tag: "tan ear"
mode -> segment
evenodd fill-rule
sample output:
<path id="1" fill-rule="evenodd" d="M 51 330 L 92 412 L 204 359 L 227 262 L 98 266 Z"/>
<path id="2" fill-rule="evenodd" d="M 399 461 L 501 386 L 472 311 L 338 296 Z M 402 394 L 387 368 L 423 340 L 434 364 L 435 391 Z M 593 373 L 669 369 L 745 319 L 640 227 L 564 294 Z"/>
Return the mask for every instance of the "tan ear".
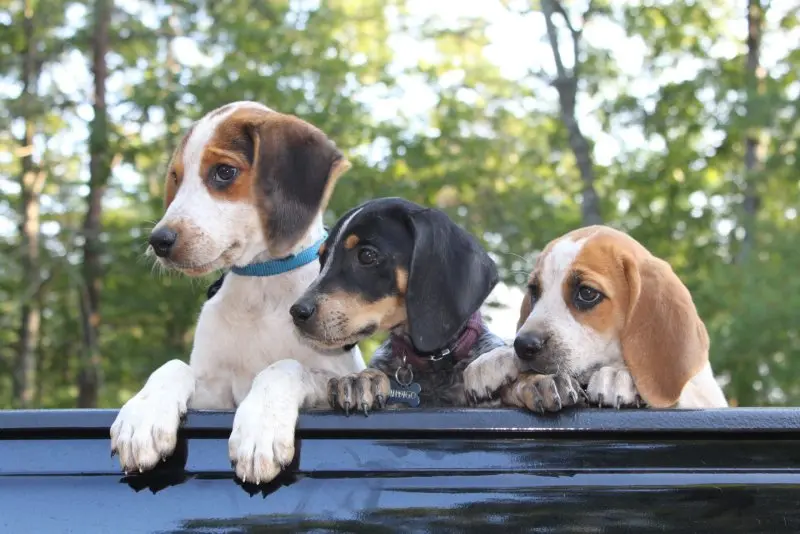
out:
<path id="1" fill-rule="evenodd" d="M 677 402 L 686 383 L 700 371 L 708 360 L 709 339 L 705 325 L 699 317 L 689 291 L 673 271 L 669 264 L 652 256 L 636 258 L 627 254 L 622 261 L 629 288 L 629 300 L 626 321 L 621 333 L 622 354 L 639 392 L 645 401 L 652 407 L 661 408 L 673 406 Z"/>
<path id="2" fill-rule="evenodd" d="M 532 304 L 531 299 L 530 292 L 526 290 L 525 295 L 522 301 L 520 309 L 520 314 L 517 325 L 517 332 L 518 332 L 527 319 L 530 314 L 532 310 Z"/>

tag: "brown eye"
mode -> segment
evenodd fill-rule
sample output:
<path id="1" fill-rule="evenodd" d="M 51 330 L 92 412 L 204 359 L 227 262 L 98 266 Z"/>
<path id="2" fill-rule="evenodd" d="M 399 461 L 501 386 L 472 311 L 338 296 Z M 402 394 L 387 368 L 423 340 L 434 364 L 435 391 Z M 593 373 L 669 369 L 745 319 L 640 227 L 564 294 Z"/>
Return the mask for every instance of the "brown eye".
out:
<path id="1" fill-rule="evenodd" d="M 171 170 L 170 177 L 173 182 L 173 183 L 177 185 L 178 181 L 178 176 L 176 172 Z"/>
<path id="2" fill-rule="evenodd" d="M 538 283 L 535 282 L 528 285 L 528 289 L 529 295 L 531 299 L 531 303 L 534 304 L 539 298 L 541 292 Z"/>
<path id="3" fill-rule="evenodd" d="M 217 184 L 226 184 L 231 182 L 237 177 L 239 172 L 237 168 L 226 164 L 221 164 L 216 166 L 213 173 L 212 178 Z"/>
<path id="4" fill-rule="evenodd" d="M 377 252 L 372 248 L 368 247 L 364 247 L 359 250 L 358 255 L 358 261 L 363 265 L 370 265 L 374 264 L 377 260 Z"/>
<path id="5" fill-rule="evenodd" d="M 576 307 L 583 310 L 587 310 L 597 305 L 604 297 L 602 293 L 592 287 L 585 285 L 581 285 L 576 289 L 574 300 Z"/>

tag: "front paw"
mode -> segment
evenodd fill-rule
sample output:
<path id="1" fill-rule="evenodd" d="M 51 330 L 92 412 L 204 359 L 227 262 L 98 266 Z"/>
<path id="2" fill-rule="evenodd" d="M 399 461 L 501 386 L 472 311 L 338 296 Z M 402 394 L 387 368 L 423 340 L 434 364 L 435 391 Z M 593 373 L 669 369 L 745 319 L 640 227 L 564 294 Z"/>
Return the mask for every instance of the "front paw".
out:
<path id="1" fill-rule="evenodd" d="M 627 369 L 606 366 L 599 369 L 591 376 L 587 388 L 587 393 L 590 403 L 600 406 L 619 408 L 624 407 L 641 407 L 644 403 L 639 395 L 632 377 Z"/>
<path id="2" fill-rule="evenodd" d="M 142 472 L 151 469 L 171 455 L 177 445 L 177 436 L 181 418 L 186 414 L 187 406 L 185 402 L 160 394 L 142 390 L 123 405 L 110 429 L 112 455 L 118 454 L 121 467 L 126 473 L 138 470 Z"/>
<path id="3" fill-rule="evenodd" d="M 537 413 L 556 412 L 563 408 L 581 403 L 584 399 L 584 394 L 578 381 L 571 376 L 562 374 L 547 375 L 533 374 L 525 374 L 503 392 L 503 399 L 505 403 L 520 407 L 524 407 Z"/>
<path id="4" fill-rule="evenodd" d="M 514 381 L 519 376 L 519 363 L 513 348 L 504 346 L 496 348 L 478 357 L 467 366 L 463 375 L 466 397 L 474 402 L 493 398 L 502 387 Z"/>
<path id="5" fill-rule="evenodd" d="M 295 452 L 295 429 L 298 413 L 298 408 L 287 403 L 277 403 L 263 395 L 248 395 L 236 411 L 234 419 L 232 433 L 229 440 L 229 456 L 237 476 L 241 481 L 259 484 L 272 481 L 282 470 L 292 462 Z"/>
<path id="6" fill-rule="evenodd" d="M 367 369 L 358 373 L 330 379 L 328 383 L 328 394 L 331 407 L 341 409 L 349 416 L 351 409 L 361 410 L 366 417 L 371 409 L 383 409 L 390 392 L 390 379 L 382 372 L 375 369 Z"/>

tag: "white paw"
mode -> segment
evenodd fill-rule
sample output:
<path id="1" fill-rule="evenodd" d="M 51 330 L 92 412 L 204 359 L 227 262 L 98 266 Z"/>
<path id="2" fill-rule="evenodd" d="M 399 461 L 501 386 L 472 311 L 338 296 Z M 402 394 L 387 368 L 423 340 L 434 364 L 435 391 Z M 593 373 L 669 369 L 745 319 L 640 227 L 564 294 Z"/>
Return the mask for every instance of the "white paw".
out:
<path id="1" fill-rule="evenodd" d="M 236 411 L 232 433 L 229 440 L 229 456 L 237 476 L 244 482 L 259 484 L 272 481 L 282 469 L 290 464 L 294 456 L 295 448 L 294 438 L 298 412 L 298 406 L 289 402 L 274 402 L 270 396 L 255 394 L 252 390 Z"/>
<path id="2" fill-rule="evenodd" d="M 643 402 L 637 391 L 632 376 L 626 368 L 602 367 L 591 376 L 586 392 L 591 404 L 619 408 L 623 406 L 634 406 L 639 407 Z"/>
<path id="3" fill-rule="evenodd" d="M 519 372 L 519 363 L 513 348 L 504 346 L 496 348 L 480 356 L 468 365 L 464 371 L 464 386 L 467 398 L 476 401 L 491 398 L 503 386 L 508 384 L 517 379 Z"/>
<path id="4" fill-rule="evenodd" d="M 127 402 L 122 408 L 110 429 L 112 453 L 116 452 L 119 456 L 120 465 L 126 473 L 138 470 L 140 472 L 151 469 L 160 461 L 165 460 L 175 449 L 180 421 L 187 410 L 186 399 L 180 399 L 161 390 L 149 391 L 145 388 Z"/>

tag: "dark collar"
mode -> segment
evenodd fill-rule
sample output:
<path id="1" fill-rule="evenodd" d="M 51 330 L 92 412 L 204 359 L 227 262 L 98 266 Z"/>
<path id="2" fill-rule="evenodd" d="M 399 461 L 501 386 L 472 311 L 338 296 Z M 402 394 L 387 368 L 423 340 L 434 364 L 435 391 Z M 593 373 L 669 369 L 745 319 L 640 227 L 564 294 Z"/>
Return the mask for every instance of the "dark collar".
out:
<path id="1" fill-rule="evenodd" d="M 426 368 L 432 363 L 448 361 L 456 362 L 468 358 L 471 351 L 478 339 L 484 328 L 480 311 L 476 311 L 469 319 L 464 328 L 456 338 L 445 347 L 431 353 L 420 354 L 414 347 L 412 343 L 406 336 L 393 334 L 390 336 L 393 358 L 401 360 L 405 357 L 408 364 L 415 368 L 422 369 Z"/>

